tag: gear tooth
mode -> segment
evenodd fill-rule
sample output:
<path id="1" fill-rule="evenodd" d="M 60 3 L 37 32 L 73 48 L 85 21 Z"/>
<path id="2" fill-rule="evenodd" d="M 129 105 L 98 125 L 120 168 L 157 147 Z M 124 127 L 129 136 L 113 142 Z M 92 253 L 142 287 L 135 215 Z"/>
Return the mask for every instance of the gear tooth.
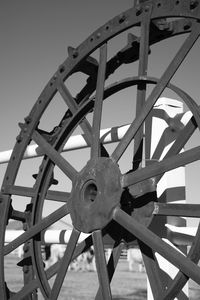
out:
<path id="1" fill-rule="evenodd" d="M 128 44 L 130 44 L 135 41 L 138 40 L 138 37 L 135 35 L 131 33 L 128 33 L 128 38 L 127 36 L 128 42 Z"/>
<path id="2" fill-rule="evenodd" d="M 32 176 L 35 180 L 37 178 L 38 174 L 33 174 Z"/>
<path id="3" fill-rule="evenodd" d="M 57 185 L 58 184 L 58 180 L 57 180 L 53 178 L 51 184 L 53 185 Z"/>
<path id="4" fill-rule="evenodd" d="M 74 48 L 70 46 L 68 48 L 68 55 L 71 56 L 73 55 L 75 48 Z"/>
<path id="5" fill-rule="evenodd" d="M 20 128 L 21 130 L 23 128 L 24 124 L 20 122 L 19 121 L 18 125 Z"/>
<path id="6" fill-rule="evenodd" d="M 22 259 L 22 260 L 17 263 L 17 267 L 18 266 L 22 267 L 26 265 L 27 266 L 33 265 L 32 264 L 32 260 L 31 256 L 29 256 Z"/>

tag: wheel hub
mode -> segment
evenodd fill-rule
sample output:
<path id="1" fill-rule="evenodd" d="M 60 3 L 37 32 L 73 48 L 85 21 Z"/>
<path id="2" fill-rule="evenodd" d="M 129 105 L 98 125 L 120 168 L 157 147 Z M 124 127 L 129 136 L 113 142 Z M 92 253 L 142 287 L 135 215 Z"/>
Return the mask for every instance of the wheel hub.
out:
<path id="1" fill-rule="evenodd" d="M 118 165 L 109 158 L 102 157 L 96 160 L 90 160 L 87 164 L 81 171 L 77 177 L 72 189 L 72 196 L 69 202 L 70 213 L 74 227 L 83 232 L 88 233 L 98 229 L 101 229 L 105 226 L 111 221 L 112 217 L 112 211 L 120 202 L 122 191 L 121 185 L 120 181 L 121 175 Z"/>

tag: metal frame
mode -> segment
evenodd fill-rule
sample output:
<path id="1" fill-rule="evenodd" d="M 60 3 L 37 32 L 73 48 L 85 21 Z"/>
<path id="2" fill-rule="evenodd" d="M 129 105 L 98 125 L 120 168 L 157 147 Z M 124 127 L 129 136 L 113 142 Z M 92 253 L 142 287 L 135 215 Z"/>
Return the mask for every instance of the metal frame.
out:
<path id="1" fill-rule="evenodd" d="M 36 289 L 40 289 L 45 299 L 57 299 L 70 263 L 76 257 L 93 245 L 95 254 L 100 289 L 97 293 L 96 299 L 112 299 L 110 284 L 123 246 L 129 247 L 137 242 L 144 257 L 145 265 L 152 289 L 154 299 L 173 299 L 177 297 L 187 297 L 182 293 L 182 288 L 190 277 L 200 285 L 200 274 L 198 265 L 200 240 L 199 227 L 193 241 L 189 253 L 185 256 L 162 240 L 162 238 L 152 230 L 152 222 L 159 214 L 167 216 L 173 214 L 184 217 L 193 216 L 194 207 L 190 204 L 172 207 L 171 204 L 163 206 L 156 194 L 156 185 L 167 171 L 190 163 L 200 159 L 199 145 L 181 154 L 181 150 L 190 138 L 196 128 L 200 128 L 200 118 L 199 107 L 192 98 L 179 88 L 173 85 L 171 80 L 200 36 L 200 4 L 197 0 L 185 1 L 159 0 L 157 1 L 136 1 L 133 7 L 108 22 L 96 31 L 76 49 L 69 48 L 69 56 L 58 69 L 49 81 L 23 124 L 11 156 L 1 189 L 0 214 L 0 242 L 2 256 L 0 262 L 0 294 L 3 299 L 37 299 Z M 144 156 L 144 149 L 149 149 L 151 128 L 149 120 L 156 102 L 166 88 L 172 89 L 183 101 L 191 112 L 192 116 L 187 124 L 178 130 L 173 144 L 164 157 L 157 161 L 153 157 Z M 105 100 L 125 88 L 136 85 L 136 109 L 135 118 L 122 138 L 111 153 L 103 145 L 100 136 L 101 122 Z M 41 249 L 44 230 L 69 213 L 74 226 L 63 259 L 63 264 L 56 264 L 46 271 L 44 270 Z M 147 77 L 149 51 L 151 46 L 163 40 L 181 34 L 189 35 L 161 77 L 157 79 Z M 5 284 L 4 267 L 4 258 L 14 249 L 25 243 L 25 256 L 22 262 L 24 278 L 24 287 L 14 295 Z M 31 141 L 35 142 L 42 151 L 42 161 L 33 187 L 17 186 L 15 182 L 24 156 Z M 89 161 L 80 172 L 70 162 L 61 155 L 64 146 L 77 127 L 81 128 L 90 151 Z M 40 128 L 40 120 L 57 92 L 68 108 L 64 116 L 52 131 L 47 132 Z M 106 88 L 105 81 L 123 65 L 134 63 L 139 60 L 138 71 L 134 78 L 127 78 Z M 127 43 L 108 60 L 109 43 L 116 36 L 133 28 L 140 28 L 139 37 L 129 33 Z M 23 223 L 25 232 L 4 247 L 4 238 L 7 224 L 10 219 L 19 220 Z M 56 165 L 73 184 L 70 192 L 53 191 L 49 188 L 55 183 L 54 170 Z M 173 280 L 161 271 L 154 252 L 159 253 L 178 268 L 179 272 Z M 67 86 L 68 79 L 79 71 L 89 77 L 74 98 Z M 120 159 L 134 142 L 132 152 L 130 169 L 122 173 L 119 166 Z M 47 198 L 64 204 L 46 217 L 42 218 L 43 207 Z M 24 211 L 13 209 L 12 198 L 16 195 L 29 198 L 30 202 Z M 113 252 L 107 265 L 105 260 L 104 247 L 107 242 L 113 246 Z M 78 243 L 81 232 L 92 234 L 79 244 Z M 168 118 L 169 128 L 176 131 L 173 121 Z M 56 274 L 55 282 L 50 286 L 48 280 Z M 154 85 L 151 93 L 147 96 L 147 86 Z M 141 164 L 144 159 L 149 161 L 143 168 Z M 194 217 L 200 217 L 198 204 L 198 211 Z M 92 122 L 88 120 L 87 116 L 92 116 Z M 97 59 L 92 56 L 98 52 Z"/>

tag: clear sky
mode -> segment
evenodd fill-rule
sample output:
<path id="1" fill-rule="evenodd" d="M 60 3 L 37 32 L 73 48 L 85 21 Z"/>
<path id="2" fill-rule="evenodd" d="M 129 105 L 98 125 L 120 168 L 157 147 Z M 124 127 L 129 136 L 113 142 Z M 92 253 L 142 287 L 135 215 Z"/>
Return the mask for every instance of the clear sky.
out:
<path id="1" fill-rule="evenodd" d="M 15 139 L 19 131 L 18 122 L 23 122 L 24 117 L 28 114 L 47 82 L 58 67 L 67 57 L 67 47 L 72 46 L 76 47 L 84 40 L 95 30 L 116 15 L 129 8 L 133 5 L 134 0 L 125 0 L 121 1 L 111 0 L 86 0 L 82 1 L 72 0 L 60 0 L 56 1 L 50 0 L 19 0 L 17 1 L 5 0 L 1 2 L 0 19 L 0 38 L 1 36 L 0 68 L 0 151 L 11 149 L 15 143 Z M 187 60 L 185 64 L 175 78 L 175 83 L 186 90 L 190 94 L 199 102 L 199 82 L 198 70 L 200 69 L 199 62 L 199 43 L 194 48 Z M 173 56 L 182 40 L 180 37 L 161 43 L 159 48 L 153 46 L 152 57 L 149 64 L 150 68 L 150 75 L 155 76 L 160 76 L 165 69 L 165 65 Z M 2 164 L 0 167 L 2 176 L 5 168 Z M 128 113 L 129 108 L 124 106 L 124 111 Z M 198 179 L 194 176 L 194 182 Z"/>
<path id="2" fill-rule="evenodd" d="M 80 1 L 61 0 L 57 1 L 49 0 L 25 0 L 13 1 L 1 1 L 0 22 L 1 50 L 0 61 L 0 98 L 1 108 L 0 128 L 2 128 L 0 135 L 1 139 L 0 150 L 6 150 L 12 147 L 18 132 L 16 124 L 24 118 L 29 112 L 31 108 L 36 101 L 42 90 L 52 75 L 67 56 L 67 47 L 72 46 L 76 47 L 88 37 L 91 33 L 110 19 L 124 10 L 130 8 L 133 2 L 132 0 L 118 1 L 113 0 L 105 1 L 90 0 Z"/>

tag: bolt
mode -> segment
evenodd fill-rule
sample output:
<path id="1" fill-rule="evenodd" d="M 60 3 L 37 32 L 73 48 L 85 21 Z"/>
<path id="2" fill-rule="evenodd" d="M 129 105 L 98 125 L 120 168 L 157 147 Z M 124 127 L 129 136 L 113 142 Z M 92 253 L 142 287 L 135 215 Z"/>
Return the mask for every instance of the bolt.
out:
<path id="1" fill-rule="evenodd" d="M 97 38 L 98 40 L 101 36 L 101 33 L 99 31 L 97 34 Z"/>
<path id="2" fill-rule="evenodd" d="M 198 5 L 200 3 L 196 0 L 191 0 L 190 3 L 190 10 L 194 10 Z"/>
<path id="3" fill-rule="evenodd" d="M 16 137 L 16 140 L 19 144 L 22 140 L 22 137 L 23 136 L 19 135 Z"/>
<path id="4" fill-rule="evenodd" d="M 53 77 L 54 81 L 55 80 L 57 79 L 57 75 L 56 73 Z"/>
<path id="5" fill-rule="evenodd" d="M 159 210 L 159 206 L 155 203 L 154 204 L 154 209 L 153 214 L 158 214 Z"/>
<path id="6" fill-rule="evenodd" d="M 76 50 L 74 50 L 72 56 L 74 57 L 72 58 L 77 58 L 78 56 L 78 51 Z"/>
<path id="7" fill-rule="evenodd" d="M 29 246 L 26 242 L 23 247 L 23 251 L 26 253 L 27 253 L 29 249 Z"/>
<path id="8" fill-rule="evenodd" d="M 126 19 L 126 16 L 124 15 L 120 15 L 119 18 L 119 23 L 123 23 Z"/>
<path id="9" fill-rule="evenodd" d="M 185 23 L 183 28 L 185 29 L 183 30 L 188 30 L 192 27 L 192 23 L 193 22 L 189 21 Z"/>
<path id="10" fill-rule="evenodd" d="M 31 123 L 32 119 L 30 116 L 25 117 L 24 119 L 26 123 L 27 124 Z"/>
<path id="11" fill-rule="evenodd" d="M 28 265 L 27 267 L 26 264 L 23 268 L 24 273 L 26 273 L 26 275 L 29 271 Z"/>

